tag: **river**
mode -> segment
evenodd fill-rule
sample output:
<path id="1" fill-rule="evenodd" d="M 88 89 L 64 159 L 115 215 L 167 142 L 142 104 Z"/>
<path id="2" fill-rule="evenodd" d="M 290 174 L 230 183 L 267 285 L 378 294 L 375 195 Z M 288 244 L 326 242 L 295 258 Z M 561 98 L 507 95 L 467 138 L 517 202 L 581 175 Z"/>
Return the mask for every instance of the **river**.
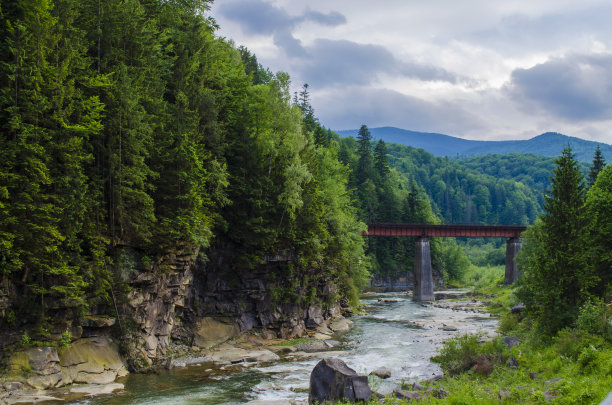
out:
<path id="1" fill-rule="evenodd" d="M 485 314 L 443 308 L 413 302 L 406 293 L 368 294 L 361 299 L 368 314 L 353 317 L 354 325 L 351 330 L 337 337 L 343 344 L 332 352 L 296 355 L 292 353 L 284 355 L 279 362 L 248 367 L 238 365 L 224 370 L 209 368 L 205 365 L 162 371 L 157 374 L 131 375 L 121 381 L 125 386 L 125 391 L 113 396 L 78 401 L 72 403 L 113 405 L 118 404 L 238 404 L 252 400 L 307 399 L 310 372 L 322 357 L 339 357 L 360 374 L 367 374 L 376 368 L 384 366 L 390 368 L 393 376 L 386 380 L 370 377 L 372 389 L 384 394 L 389 393 L 401 383 L 422 380 L 441 373 L 440 368 L 429 360 L 441 343 L 455 334 L 480 331 L 486 334 L 493 334 L 497 321 Z"/>

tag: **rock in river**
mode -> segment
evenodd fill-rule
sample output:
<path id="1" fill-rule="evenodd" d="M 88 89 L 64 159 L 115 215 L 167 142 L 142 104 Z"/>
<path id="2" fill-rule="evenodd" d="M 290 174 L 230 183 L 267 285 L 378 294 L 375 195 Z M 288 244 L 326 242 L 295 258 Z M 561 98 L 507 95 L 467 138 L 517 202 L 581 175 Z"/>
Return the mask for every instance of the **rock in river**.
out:
<path id="1" fill-rule="evenodd" d="M 360 401 L 368 401 L 372 398 L 373 394 L 368 384 L 367 376 L 360 376 L 352 369 L 347 366 L 342 360 L 333 358 L 324 358 L 315 367 L 312 372 L 310 377 L 309 404 L 340 400 L 353 402 Z"/>

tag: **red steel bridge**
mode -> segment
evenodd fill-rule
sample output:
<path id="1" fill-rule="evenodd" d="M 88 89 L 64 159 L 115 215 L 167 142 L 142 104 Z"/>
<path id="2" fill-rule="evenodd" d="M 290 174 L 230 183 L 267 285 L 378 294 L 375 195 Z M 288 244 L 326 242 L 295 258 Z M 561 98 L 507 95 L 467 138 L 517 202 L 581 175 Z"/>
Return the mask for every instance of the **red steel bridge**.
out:
<path id="1" fill-rule="evenodd" d="M 527 226 L 513 225 L 481 225 L 447 224 L 443 225 L 421 224 L 389 223 L 371 223 L 362 235 L 370 237 L 416 237 L 415 262 L 413 271 L 414 281 L 414 288 L 413 299 L 419 301 L 433 301 L 434 299 L 429 237 L 499 237 L 508 238 L 506 250 L 505 283 L 510 284 L 516 282 L 519 273 L 516 263 L 515 258 L 521 246 L 520 236 Z"/>

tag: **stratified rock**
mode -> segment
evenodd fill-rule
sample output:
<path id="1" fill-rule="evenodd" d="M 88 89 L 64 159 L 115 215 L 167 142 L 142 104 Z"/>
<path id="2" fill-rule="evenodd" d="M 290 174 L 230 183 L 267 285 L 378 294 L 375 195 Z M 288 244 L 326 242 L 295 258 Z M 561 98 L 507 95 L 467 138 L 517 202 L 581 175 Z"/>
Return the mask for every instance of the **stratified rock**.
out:
<path id="1" fill-rule="evenodd" d="M 116 319 L 112 317 L 99 316 L 95 315 L 87 315 L 81 319 L 81 326 L 89 328 L 103 328 L 110 327 L 114 325 L 116 321 Z"/>
<path id="2" fill-rule="evenodd" d="M 235 364 L 245 362 L 265 362 L 276 361 L 280 359 L 278 355 L 269 350 L 264 349 L 260 350 L 248 351 L 244 349 L 232 347 L 233 348 L 225 348 L 215 352 L 210 355 L 210 360 L 219 365 L 224 365 Z"/>
<path id="3" fill-rule="evenodd" d="M 391 376 L 391 371 L 389 368 L 385 367 L 380 367 L 370 372 L 370 375 L 374 375 L 378 377 L 383 379 L 390 378 Z"/>
<path id="4" fill-rule="evenodd" d="M 57 349 L 53 347 L 45 347 L 41 348 L 32 348 L 13 353 L 10 357 L 8 363 L 8 374 L 9 378 L 24 382 L 31 387 L 38 389 L 45 389 L 58 386 L 62 380 L 62 373 L 59 367 L 59 359 Z"/>
<path id="5" fill-rule="evenodd" d="M 340 359 L 329 358 L 325 358 L 316 365 L 311 374 L 310 379 L 309 404 L 317 402 L 321 403 L 340 400 L 353 402 L 358 401 L 367 401 L 371 399 L 373 394 L 368 384 L 367 377 L 358 375 L 354 370 L 350 368 Z"/>
<path id="6" fill-rule="evenodd" d="M 123 361 L 118 352 L 118 348 L 109 338 L 103 337 L 80 339 L 67 348 L 60 351 L 60 364 L 63 375 L 63 384 L 77 383 L 94 384 L 107 384 L 111 383 L 118 377 L 124 376 L 128 374 L 127 370 Z"/>
<path id="7" fill-rule="evenodd" d="M 194 344 L 199 347 L 210 348 L 218 344 L 225 342 L 234 337 L 239 333 L 239 328 L 236 324 L 223 322 L 210 317 L 201 318 L 196 321 L 196 330 L 194 336 Z"/>
<path id="8" fill-rule="evenodd" d="M 472 369 L 474 373 L 487 376 L 491 374 L 494 368 L 494 366 L 492 362 L 488 359 L 486 355 L 482 354 L 477 358 L 476 363 L 473 367 Z"/>

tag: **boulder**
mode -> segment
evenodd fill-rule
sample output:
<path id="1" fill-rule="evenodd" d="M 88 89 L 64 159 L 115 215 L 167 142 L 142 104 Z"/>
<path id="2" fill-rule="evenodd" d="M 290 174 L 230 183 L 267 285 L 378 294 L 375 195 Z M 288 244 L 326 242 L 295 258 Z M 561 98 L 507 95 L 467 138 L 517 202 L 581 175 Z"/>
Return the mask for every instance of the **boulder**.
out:
<path id="1" fill-rule="evenodd" d="M 395 396 L 399 399 L 410 400 L 414 399 L 416 400 L 421 399 L 426 397 L 426 394 L 422 391 L 407 391 L 398 388 L 394 389 L 393 394 Z"/>
<path id="2" fill-rule="evenodd" d="M 391 371 L 389 368 L 385 367 L 380 367 L 370 372 L 370 375 L 374 375 L 378 377 L 383 379 L 390 378 L 391 376 Z"/>
<path id="3" fill-rule="evenodd" d="M 503 341 L 507 346 L 508 348 L 512 348 L 518 346 L 521 340 L 515 337 L 505 337 L 504 336 Z"/>
<path id="4" fill-rule="evenodd" d="M 311 374 L 310 379 L 309 397 L 308 402 L 311 404 L 316 402 L 321 403 L 340 400 L 353 402 L 360 401 L 369 401 L 373 395 L 366 376 L 360 376 L 352 369 L 347 366 L 342 360 L 333 358 L 323 358 L 314 368 Z"/>
<path id="5" fill-rule="evenodd" d="M 53 347 L 44 347 L 40 348 L 31 348 L 13 353 L 8 360 L 9 378 L 12 377 L 16 380 L 25 382 L 28 385 L 37 389 L 45 389 L 58 386 L 62 380 L 62 372 L 59 366 L 59 359 L 57 349 Z"/>
<path id="6" fill-rule="evenodd" d="M 232 347 L 228 347 L 215 352 L 210 355 L 210 360 L 219 365 L 224 365 L 235 364 L 245 362 L 265 362 L 276 361 L 280 359 L 280 357 L 271 351 L 265 349 L 250 351 L 244 349 Z"/>
<path id="7" fill-rule="evenodd" d="M 107 384 L 111 383 L 118 377 L 124 376 L 128 374 L 126 367 L 118 352 L 118 348 L 109 338 L 103 337 L 81 339 L 75 342 L 69 347 L 61 350 L 59 355 L 63 378 L 63 384 L 77 383 L 96 384 Z"/>
<path id="8" fill-rule="evenodd" d="M 477 358 L 476 363 L 473 367 L 472 370 L 474 373 L 487 376 L 491 374 L 494 368 L 494 366 L 492 362 L 488 359 L 486 355 L 482 354 Z"/>
<path id="9" fill-rule="evenodd" d="M 306 324 L 305 322 L 307 328 L 315 328 L 322 324 L 324 321 L 322 308 L 319 306 L 309 306 L 307 313 Z"/>
<path id="10" fill-rule="evenodd" d="M 349 331 L 353 323 L 353 322 L 343 317 L 339 317 L 335 319 L 329 324 L 329 327 L 332 331 L 337 333 L 341 333 Z"/>
<path id="11" fill-rule="evenodd" d="M 199 347 L 210 348 L 214 346 L 227 341 L 236 336 L 240 332 L 238 325 L 231 323 L 226 323 L 210 317 L 204 317 L 206 318 L 201 318 L 196 321 L 196 330 L 194 334 L 194 345 Z"/>

